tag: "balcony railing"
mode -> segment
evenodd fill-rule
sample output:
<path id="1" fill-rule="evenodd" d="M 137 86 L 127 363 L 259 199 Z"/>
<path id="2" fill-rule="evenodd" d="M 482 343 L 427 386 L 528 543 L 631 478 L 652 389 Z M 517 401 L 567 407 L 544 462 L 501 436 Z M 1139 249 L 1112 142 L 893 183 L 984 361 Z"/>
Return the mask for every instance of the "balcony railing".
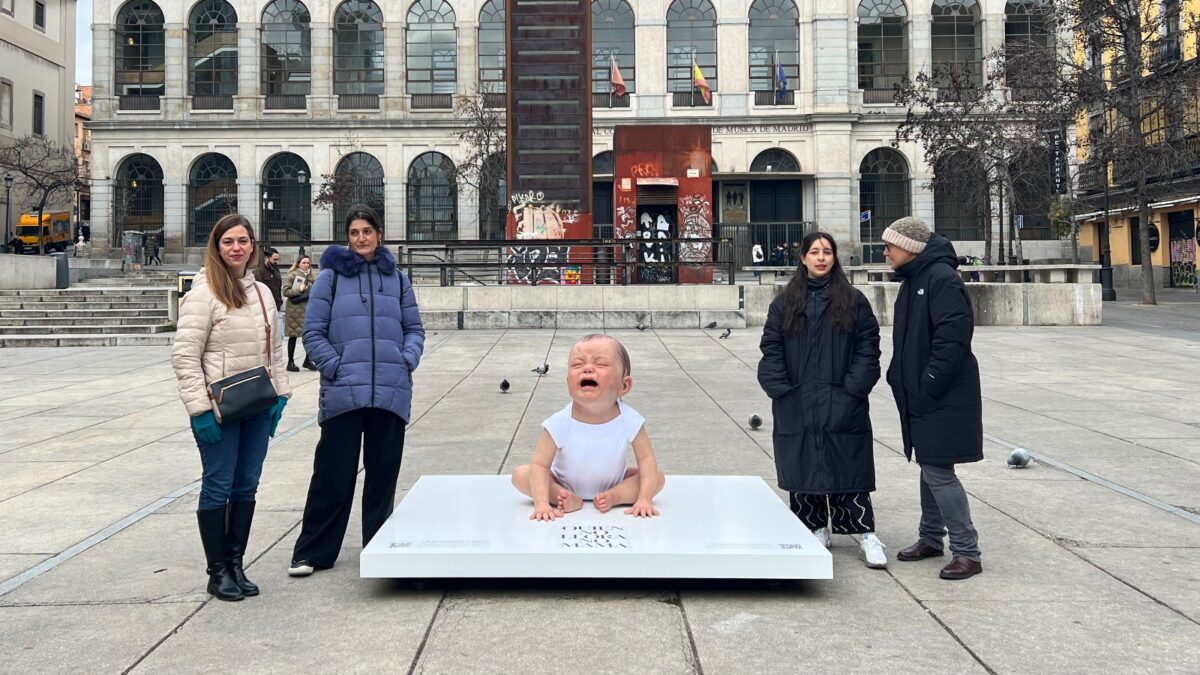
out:
<path id="1" fill-rule="evenodd" d="M 896 104 L 896 89 L 863 89 L 863 104 Z"/>
<path id="2" fill-rule="evenodd" d="M 1179 33 L 1171 33 L 1161 37 L 1155 46 L 1153 64 L 1156 67 L 1162 67 L 1178 63 L 1181 59 L 1182 53 Z"/>
<path id="3" fill-rule="evenodd" d="M 192 110 L 233 110 L 233 95 L 196 95 L 192 97 Z"/>
<path id="4" fill-rule="evenodd" d="M 1079 171 L 1079 180 L 1080 190 L 1084 192 L 1094 192 L 1102 190 L 1104 186 L 1105 174 L 1105 167 L 1104 163 L 1097 161 L 1089 161 L 1081 164 Z"/>
<path id="5" fill-rule="evenodd" d="M 338 96 L 338 106 L 340 110 L 379 110 L 379 94 L 342 94 Z"/>
<path id="6" fill-rule="evenodd" d="M 413 94 L 412 99 L 411 108 L 415 110 L 449 110 L 453 109 L 453 95 L 447 93 L 443 94 Z"/>
<path id="7" fill-rule="evenodd" d="M 119 110 L 128 111 L 158 111 L 160 108 L 160 97 L 156 95 L 121 95 L 119 98 Z"/>
<path id="8" fill-rule="evenodd" d="M 592 95 L 592 103 L 593 109 L 612 108 L 630 108 L 631 95 L 627 93 L 622 96 L 618 96 L 607 93 L 600 93 L 594 92 Z"/>
<path id="9" fill-rule="evenodd" d="M 673 107 L 712 107 L 712 96 L 708 103 L 698 91 L 694 92 L 678 92 L 673 92 L 672 103 Z"/>
<path id="10" fill-rule="evenodd" d="M 267 94 L 265 98 L 265 109 L 270 110 L 306 110 L 306 95 L 271 94 Z"/>
<path id="11" fill-rule="evenodd" d="M 491 92 L 487 92 L 483 94 L 483 99 L 485 108 L 494 109 L 503 109 L 507 107 L 507 97 L 505 93 Z"/>
<path id="12" fill-rule="evenodd" d="M 795 105 L 795 92 L 791 90 L 780 92 L 769 90 L 755 91 L 754 105 L 759 106 L 788 105 Z"/>

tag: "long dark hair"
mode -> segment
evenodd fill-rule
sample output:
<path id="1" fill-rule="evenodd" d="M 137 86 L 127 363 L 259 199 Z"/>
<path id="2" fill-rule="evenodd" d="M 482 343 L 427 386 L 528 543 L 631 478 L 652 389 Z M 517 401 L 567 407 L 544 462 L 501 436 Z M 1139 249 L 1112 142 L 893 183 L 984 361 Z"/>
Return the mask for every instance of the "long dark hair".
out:
<path id="1" fill-rule="evenodd" d="M 809 234 L 802 240 L 799 253 L 802 257 L 808 252 L 816 241 L 824 239 L 832 249 L 834 261 L 829 273 L 829 291 L 830 299 L 829 314 L 831 324 L 835 329 L 850 333 L 854 328 L 857 313 L 855 291 L 845 275 L 838 257 L 837 241 L 829 234 L 817 231 Z M 795 272 L 783 291 L 784 301 L 783 333 L 788 336 L 803 335 L 808 291 L 808 274 L 806 266 L 800 261 Z"/>

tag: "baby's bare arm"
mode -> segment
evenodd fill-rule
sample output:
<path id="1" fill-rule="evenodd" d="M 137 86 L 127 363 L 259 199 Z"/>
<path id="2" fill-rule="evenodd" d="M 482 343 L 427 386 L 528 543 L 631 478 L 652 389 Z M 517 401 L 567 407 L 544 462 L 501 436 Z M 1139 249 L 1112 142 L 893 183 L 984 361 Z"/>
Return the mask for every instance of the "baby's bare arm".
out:
<path id="1" fill-rule="evenodd" d="M 638 502 L 650 503 L 661 487 L 659 479 L 660 473 L 652 445 L 644 425 L 633 441 L 632 446 L 635 454 L 640 480 Z"/>
<path id="2" fill-rule="evenodd" d="M 535 505 L 535 513 L 540 510 L 548 509 L 550 505 L 551 467 L 554 458 L 557 452 L 557 447 L 549 432 L 543 429 L 535 447 L 530 467 L 530 493 Z"/>

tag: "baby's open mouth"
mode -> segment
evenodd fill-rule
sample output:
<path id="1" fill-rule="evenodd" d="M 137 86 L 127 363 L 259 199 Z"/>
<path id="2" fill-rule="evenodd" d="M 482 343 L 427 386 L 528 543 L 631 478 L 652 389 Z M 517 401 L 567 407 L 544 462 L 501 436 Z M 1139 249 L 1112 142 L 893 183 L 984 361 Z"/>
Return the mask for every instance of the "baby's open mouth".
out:
<path id="1" fill-rule="evenodd" d="M 583 378 L 580 382 L 580 389 L 593 389 L 599 387 L 598 383 L 595 379 L 589 378 Z"/>

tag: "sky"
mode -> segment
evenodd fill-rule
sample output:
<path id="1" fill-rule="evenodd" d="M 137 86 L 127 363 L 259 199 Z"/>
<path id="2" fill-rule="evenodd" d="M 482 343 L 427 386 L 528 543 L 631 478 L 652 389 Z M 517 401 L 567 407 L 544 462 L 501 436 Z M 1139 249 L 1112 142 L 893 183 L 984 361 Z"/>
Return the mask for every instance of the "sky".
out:
<path id="1" fill-rule="evenodd" d="M 92 84 L 92 35 L 91 31 L 92 11 L 92 0 L 78 0 L 77 6 L 76 29 L 76 83 L 87 85 Z"/>

